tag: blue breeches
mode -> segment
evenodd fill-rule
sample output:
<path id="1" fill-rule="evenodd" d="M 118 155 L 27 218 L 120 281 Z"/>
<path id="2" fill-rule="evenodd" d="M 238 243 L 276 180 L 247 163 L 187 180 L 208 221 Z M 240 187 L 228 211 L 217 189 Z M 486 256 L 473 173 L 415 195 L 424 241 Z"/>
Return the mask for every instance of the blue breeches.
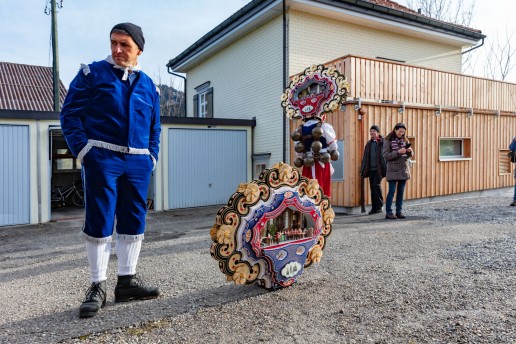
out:
<path id="1" fill-rule="evenodd" d="M 110 238 L 113 234 L 115 219 L 117 235 L 134 236 L 133 240 L 142 240 L 145 227 L 146 205 L 147 192 L 153 165 L 150 155 L 138 155 L 121 153 L 97 147 L 93 147 L 85 156 L 83 160 L 83 181 L 84 185 L 86 214 L 83 232 L 93 240 L 97 239 Z"/>

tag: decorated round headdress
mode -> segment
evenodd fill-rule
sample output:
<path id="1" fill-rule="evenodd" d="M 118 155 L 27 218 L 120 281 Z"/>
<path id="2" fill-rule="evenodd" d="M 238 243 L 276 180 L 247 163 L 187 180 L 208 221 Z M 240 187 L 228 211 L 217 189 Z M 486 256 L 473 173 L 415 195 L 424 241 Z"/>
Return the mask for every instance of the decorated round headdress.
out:
<path id="1" fill-rule="evenodd" d="M 257 179 L 250 183 L 241 183 L 226 205 L 218 211 L 215 223 L 210 231 L 212 242 L 210 252 L 212 257 L 218 261 L 220 270 L 226 275 L 228 281 L 232 281 L 237 285 L 250 285 L 256 283 L 268 289 L 276 289 L 290 286 L 303 274 L 304 269 L 321 260 L 328 236 L 331 234 L 335 213 L 331 206 L 329 197 L 324 195 L 323 190 L 316 179 L 309 179 L 302 176 L 298 170 L 285 163 L 277 163 L 273 168 L 264 170 Z"/>
<path id="2" fill-rule="evenodd" d="M 315 118 L 325 121 L 325 113 L 336 111 L 342 101 L 347 95 L 349 87 L 346 78 L 333 67 L 326 67 L 323 65 L 313 65 L 310 67 L 306 68 L 303 74 L 294 76 L 289 85 L 285 90 L 281 98 L 281 104 L 290 119 L 302 118 L 305 120 Z"/>

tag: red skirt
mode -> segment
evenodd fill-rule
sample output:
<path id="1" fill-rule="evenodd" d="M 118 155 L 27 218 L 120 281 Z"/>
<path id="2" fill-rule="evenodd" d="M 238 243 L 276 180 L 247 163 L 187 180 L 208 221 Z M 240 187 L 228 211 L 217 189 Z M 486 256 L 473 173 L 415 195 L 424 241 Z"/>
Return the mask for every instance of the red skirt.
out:
<path id="1" fill-rule="evenodd" d="M 302 173 L 303 176 L 312 179 L 317 179 L 318 183 L 322 187 L 323 191 L 326 196 L 331 197 L 331 163 L 325 163 L 323 167 L 319 162 L 315 162 L 314 166 L 310 167 L 303 166 Z M 315 175 L 312 173 L 315 172 Z"/>

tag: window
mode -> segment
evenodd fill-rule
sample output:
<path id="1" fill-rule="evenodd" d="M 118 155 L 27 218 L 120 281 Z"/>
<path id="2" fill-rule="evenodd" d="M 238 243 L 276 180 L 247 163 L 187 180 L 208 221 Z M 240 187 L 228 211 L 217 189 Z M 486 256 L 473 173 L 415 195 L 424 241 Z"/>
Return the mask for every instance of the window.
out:
<path id="1" fill-rule="evenodd" d="M 471 138 L 440 138 L 439 147 L 439 158 L 441 161 L 460 160 L 471 160 Z"/>
<path id="2" fill-rule="evenodd" d="M 207 93 L 205 92 L 201 94 L 199 94 L 199 117 L 203 118 L 207 118 Z"/>
<path id="3" fill-rule="evenodd" d="M 410 159 L 412 163 L 415 163 L 417 158 L 416 152 L 417 142 L 415 136 L 407 136 L 407 138 L 411 145 L 410 147 L 412 150 L 412 156 Z"/>
<path id="4" fill-rule="evenodd" d="M 338 149 L 339 155 L 339 159 L 336 161 L 331 161 L 331 163 L 334 169 L 334 172 L 331 178 L 335 181 L 343 181 L 344 179 L 344 141 L 342 140 L 337 140 Z"/>
<path id="5" fill-rule="evenodd" d="M 254 171 L 253 172 L 253 179 L 258 179 L 260 175 L 263 170 L 267 169 L 269 162 L 271 154 L 269 153 L 261 153 L 257 154 L 253 154 L 252 158 L 253 160 Z"/>
<path id="6" fill-rule="evenodd" d="M 207 118 L 213 118 L 213 87 L 210 87 L 210 82 L 208 81 L 199 86 L 195 88 L 196 93 L 193 97 L 193 113 L 194 117 Z"/>
<path id="7" fill-rule="evenodd" d="M 255 164 L 255 168 L 254 179 L 258 179 L 262 171 L 263 172 L 266 168 L 266 164 L 264 163 L 260 163 L 262 164 Z"/>
<path id="8" fill-rule="evenodd" d="M 74 157 L 71 153 L 68 148 L 54 148 L 54 153 L 52 157 L 54 164 L 53 168 L 57 171 L 71 171 L 80 170 L 82 166 L 79 160 Z"/>
<path id="9" fill-rule="evenodd" d="M 508 155 L 510 151 L 507 149 L 500 149 L 499 152 L 499 175 L 502 175 L 511 174 L 512 166 L 511 167 L 512 164 Z"/>

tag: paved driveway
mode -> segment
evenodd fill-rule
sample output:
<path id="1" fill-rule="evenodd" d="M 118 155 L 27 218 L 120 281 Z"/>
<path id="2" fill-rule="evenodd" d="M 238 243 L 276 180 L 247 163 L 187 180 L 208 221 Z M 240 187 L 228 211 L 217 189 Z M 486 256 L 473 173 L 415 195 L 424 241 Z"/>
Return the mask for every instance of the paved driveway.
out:
<path id="1" fill-rule="evenodd" d="M 385 220 L 382 215 L 337 216 L 321 262 L 308 269 L 295 286 L 272 292 L 256 287 L 238 287 L 228 283 L 209 253 L 210 241 L 209 234 L 218 206 L 149 214 L 148 228 L 138 268 L 150 283 L 160 285 L 164 295 L 156 300 L 114 304 L 112 291 L 116 280 L 116 255 L 111 256 L 108 280 L 108 304 L 95 318 L 78 319 L 78 307 L 90 282 L 82 239 L 79 237 L 82 219 L 63 220 L 44 225 L 0 228 L 0 305 L 3 315 L 0 319 L 0 343 L 240 343 L 244 342 L 303 343 L 341 342 L 348 343 L 516 343 L 516 207 L 508 207 L 512 196 L 508 191 L 497 197 L 482 197 L 406 206 L 407 220 Z"/>

